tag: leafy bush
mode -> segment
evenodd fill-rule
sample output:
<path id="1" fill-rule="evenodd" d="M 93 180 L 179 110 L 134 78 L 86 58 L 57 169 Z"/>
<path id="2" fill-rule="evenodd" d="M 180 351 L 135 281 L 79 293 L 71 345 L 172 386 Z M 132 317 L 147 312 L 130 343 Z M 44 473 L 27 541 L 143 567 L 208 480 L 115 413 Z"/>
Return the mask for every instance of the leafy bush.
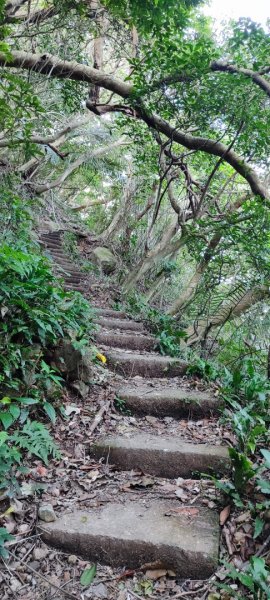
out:
<path id="1" fill-rule="evenodd" d="M 148 305 L 138 293 L 128 298 L 127 303 L 127 311 L 133 316 L 140 316 L 146 323 L 148 327 L 155 335 L 157 339 L 157 348 L 161 354 L 176 357 L 182 356 L 181 355 L 180 341 L 186 339 L 186 332 L 181 328 L 178 325 L 172 317 L 163 313 L 154 307 Z"/>

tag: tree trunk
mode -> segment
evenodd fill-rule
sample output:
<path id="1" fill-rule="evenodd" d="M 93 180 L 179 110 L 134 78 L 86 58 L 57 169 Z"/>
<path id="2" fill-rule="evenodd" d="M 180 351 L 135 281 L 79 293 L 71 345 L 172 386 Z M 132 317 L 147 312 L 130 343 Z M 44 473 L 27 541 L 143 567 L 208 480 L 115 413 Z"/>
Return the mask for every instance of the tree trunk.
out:
<path id="1" fill-rule="evenodd" d="M 194 323 L 193 326 L 188 329 L 188 340 L 187 344 L 190 346 L 198 342 L 207 336 L 211 329 L 219 326 L 223 326 L 226 322 L 234 319 L 242 315 L 254 305 L 268 296 L 269 296 L 269 288 L 266 286 L 260 286 L 260 287 L 245 291 L 237 302 L 224 302 L 217 313 L 209 318 L 200 320 Z"/>
<path id="2" fill-rule="evenodd" d="M 125 292 L 130 292 L 136 284 L 152 267 L 160 262 L 160 260 L 170 255 L 182 246 L 186 240 L 183 236 L 174 241 L 173 239 L 179 228 L 177 216 L 176 216 L 170 226 L 163 236 L 159 243 L 155 245 L 152 250 L 147 251 L 139 263 L 123 283 L 123 288 Z"/>
<path id="3" fill-rule="evenodd" d="M 180 295 L 169 309 L 166 313 L 173 316 L 179 313 L 194 296 L 202 279 L 204 273 L 207 268 L 210 261 L 213 255 L 214 250 L 218 245 L 221 239 L 222 235 L 220 234 L 216 234 L 209 243 L 205 252 L 203 258 L 199 264 L 195 272 L 192 276 L 187 284 L 185 289 Z"/>

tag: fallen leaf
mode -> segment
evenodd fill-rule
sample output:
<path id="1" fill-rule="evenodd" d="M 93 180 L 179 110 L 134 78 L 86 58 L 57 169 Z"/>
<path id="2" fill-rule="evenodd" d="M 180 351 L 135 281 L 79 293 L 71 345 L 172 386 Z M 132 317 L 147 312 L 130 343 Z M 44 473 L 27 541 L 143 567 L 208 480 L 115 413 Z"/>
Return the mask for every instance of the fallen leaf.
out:
<path id="1" fill-rule="evenodd" d="M 151 487 L 154 485 L 155 481 L 149 477 L 143 476 L 142 478 L 137 481 L 133 482 L 129 482 L 131 483 L 129 484 L 131 488 L 144 488 Z"/>
<path id="2" fill-rule="evenodd" d="M 101 353 L 97 353 L 96 356 L 96 358 L 102 362 L 104 365 L 107 361 L 107 358 L 102 354 Z"/>
<path id="3" fill-rule="evenodd" d="M 38 466 L 36 470 L 39 475 L 43 477 L 46 477 L 48 472 L 48 471 L 44 466 L 40 465 L 41 466 Z"/>
<path id="4" fill-rule="evenodd" d="M 9 515 L 14 512 L 14 507 L 12 506 L 10 506 L 5 512 L 0 515 L 0 519 L 1 519 Z"/>
<path id="5" fill-rule="evenodd" d="M 64 412 L 66 416 L 69 416 L 74 413 L 74 414 L 78 414 L 82 411 L 75 405 L 73 405 L 69 404 L 71 405 L 66 405 L 64 409 Z"/>
<path id="6" fill-rule="evenodd" d="M 152 580 L 156 580 L 164 576 L 166 576 L 167 572 L 167 570 L 165 569 L 161 569 L 159 570 L 147 570 L 145 574 L 145 576 Z"/>
<path id="7" fill-rule="evenodd" d="M 97 571 L 96 565 L 92 565 L 92 566 L 85 569 L 80 578 L 80 582 L 82 586 L 89 586 L 92 582 L 94 579 L 96 575 L 96 571 Z"/>
<path id="8" fill-rule="evenodd" d="M 197 516 L 199 512 L 200 511 L 196 508 L 192 507 L 183 507 L 179 508 L 171 509 L 171 511 L 167 513 L 165 513 L 165 516 L 178 516 L 176 515 Z"/>
<path id="9" fill-rule="evenodd" d="M 220 513 L 220 525 L 223 526 L 226 522 L 230 514 L 231 507 L 229 506 L 231 505 L 227 505 Z"/>
<path id="10" fill-rule="evenodd" d="M 182 501 L 184 501 L 188 499 L 188 495 L 184 492 L 184 490 L 180 488 L 175 491 L 175 495 Z"/>

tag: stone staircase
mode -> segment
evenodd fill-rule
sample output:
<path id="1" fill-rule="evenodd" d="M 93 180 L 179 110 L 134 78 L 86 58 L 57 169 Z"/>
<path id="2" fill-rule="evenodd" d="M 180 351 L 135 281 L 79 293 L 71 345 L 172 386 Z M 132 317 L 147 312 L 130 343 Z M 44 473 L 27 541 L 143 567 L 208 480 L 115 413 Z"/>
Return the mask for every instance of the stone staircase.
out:
<path id="1" fill-rule="evenodd" d="M 39 240 L 44 249 L 44 253 L 53 261 L 56 274 L 64 280 L 64 286 L 67 291 L 71 290 L 83 292 L 84 288 L 83 283 L 85 276 L 76 264 L 73 263 L 71 258 L 68 257 L 63 246 L 63 239 L 64 229 L 52 232 L 40 233 Z"/>
<path id="2" fill-rule="evenodd" d="M 139 502 L 121 495 L 102 506 L 84 511 L 78 510 L 61 515 L 54 523 L 42 524 L 41 533 L 44 541 L 65 551 L 85 557 L 90 561 L 100 562 L 113 566 L 137 569 L 146 564 L 153 564 L 155 568 L 166 568 L 174 571 L 179 578 L 204 579 L 209 577 L 217 568 L 219 549 L 219 521 L 217 511 L 198 504 L 184 504 L 176 499 L 153 499 L 144 492 Z M 177 423 L 189 418 L 196 420 L 218 414 L 218 398 L 207 393 L 188 390 L 181 386 L 181 378 L 187 369 L 187 364 L 183 361 L 155 353 L 155 340 L 144 328 L 142 323 L 129 319 L 124 313 L 100 308 L 97 319 L 100 327 L 96 337 L 97 343 L 106 357 L 109 369 L 117 375 L 116 396 L 133 414 L 135 419 L 147 414 L 159 418 L 169 417 Z M 166 479 L 194 478 L 194 486 L 200 474 L 210 473 L 222 476 L 229 471 L 230 466 L 227 447 L 219 445 L 219 439 L 213 443 L 192 443 L 177 435 L 160 435 L 154 427 L 149 431 L 144 431 L 138 420 L 135 431 L 125 433 L 117 431 L 109 436 L 99 435 L 89 450 L 92 457 L 122 471 L 138 469 L 148 475 Z M 55 236 L 49 237 L 50 251 L 58 248 L 57 259 L 62 258 Z"/>

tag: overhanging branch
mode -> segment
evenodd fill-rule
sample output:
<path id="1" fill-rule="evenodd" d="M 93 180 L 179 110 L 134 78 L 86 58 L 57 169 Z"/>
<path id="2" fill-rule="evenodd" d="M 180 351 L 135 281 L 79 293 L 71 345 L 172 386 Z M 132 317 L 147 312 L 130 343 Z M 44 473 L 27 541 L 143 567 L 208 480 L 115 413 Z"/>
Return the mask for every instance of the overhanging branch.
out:
<path id="1" fill-rule="evenodd" d="M 65 78 L 94 84 L 111 91 L 126 99 L 132 100 L 133 93 L 133 89 L 131 85 L 91 67 L 72 61 L 63 61 L 51 55 L 46 54 L 38 55 L 20 51 L 13 51 L 8 60 L 6 54 L 0 52 L 0 64 L 9 68 L 13 67 L 33 70 L 38 73 L 60 78 Z M 191 150 L 195 150 L 207 153 L 214 156 L 225 157 L 224 161 L 231 165 L 233 169 L 243 177 L 249 184 L 253 193 L 265 200 L 269 200 L 269 196 L 265 187 L 254 170 L 235 152 L 219 141 L 192 135 L 177 129 L 162 119 L 159 115 L 146 113 L 138 101 L 131 110 L 132 115 L 143 120 L 149 127 L 164 134 L 167 138 Z M 111 106 L 107 109 L 111 111 Z"/>

